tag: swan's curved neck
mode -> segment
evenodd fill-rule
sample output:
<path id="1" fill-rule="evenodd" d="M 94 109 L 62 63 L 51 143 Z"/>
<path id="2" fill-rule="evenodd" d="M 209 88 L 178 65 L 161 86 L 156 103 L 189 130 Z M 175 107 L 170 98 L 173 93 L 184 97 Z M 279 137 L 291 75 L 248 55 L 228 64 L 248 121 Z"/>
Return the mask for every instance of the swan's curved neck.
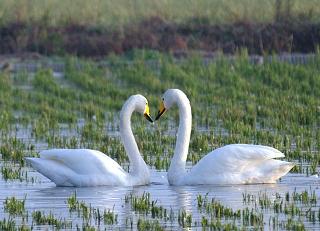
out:
<path id="1" fill-rule="evenodd" d="M 147 171 L 148 173 L 148 168 L 140 154 L 138 147 L 133 134 L 132 132 L 131 123 L 131 116 L 135 109 L 135 105 L 131 102 L 127 102 L 123 107 L 120 114 L 120 134 L 127 154 L 130 162 L 130 174 L 133 176 L 138 176 L 146 174 Z"/>
<path id="2" fill-rule="evenodd" d="M 187 97 L 183 94 L 177 94 L 175 97 L 175 101 L 178 106 L 179 110 L 179 125 L 177 137 L 176 145 L 173 158 L 172 158 L 170 166 L 168 172 L 168 180 L 170 184 L 176 184 L 180 177 L 182 177 L 185 173 L 185 168 L 188 152 L 190 137 L 191 133 L 192 119 L 191 108 L 190 103 Z"/>

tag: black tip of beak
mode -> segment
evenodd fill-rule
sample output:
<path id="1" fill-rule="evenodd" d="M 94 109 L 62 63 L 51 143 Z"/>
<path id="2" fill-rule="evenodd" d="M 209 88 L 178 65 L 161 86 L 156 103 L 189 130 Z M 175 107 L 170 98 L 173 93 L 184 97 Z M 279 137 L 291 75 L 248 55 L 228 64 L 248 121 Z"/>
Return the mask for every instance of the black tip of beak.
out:
<path id="1" fill-rule="evenodd" d="M 157 115 L 155 119 L 156 120 L 157 120 L 163 115 L 166 110 L 167 109 L 163 109 L 162 111 L 159 110 Z"/>
<path id="2" fill-rule="evenodd" d="M 154 122 L 150 115 L 146 114 L 144 114 L 144 116 L 149 122 L 153 123 Z"/>

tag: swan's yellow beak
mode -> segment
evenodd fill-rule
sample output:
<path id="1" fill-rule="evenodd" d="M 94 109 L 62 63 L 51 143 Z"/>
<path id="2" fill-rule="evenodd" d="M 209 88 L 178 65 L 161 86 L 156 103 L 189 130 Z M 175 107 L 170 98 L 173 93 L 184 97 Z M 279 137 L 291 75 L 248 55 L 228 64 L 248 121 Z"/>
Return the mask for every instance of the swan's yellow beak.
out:
<path id="1" fill-rule="evenodd" d="M 144 115 L 144 116 L 149 122 L 153 123 L 153 121 L 150 115 L 150 110 L 148 104 L 147 104 L 145 108 Z"/>
<path id="2" fill-rule="evenodd" d="M 166 109 L 164 105 L 163 101 L 161 101 L 158 113 L 155 119 L 156 120 L 157 120 L 165 113 Z"/>

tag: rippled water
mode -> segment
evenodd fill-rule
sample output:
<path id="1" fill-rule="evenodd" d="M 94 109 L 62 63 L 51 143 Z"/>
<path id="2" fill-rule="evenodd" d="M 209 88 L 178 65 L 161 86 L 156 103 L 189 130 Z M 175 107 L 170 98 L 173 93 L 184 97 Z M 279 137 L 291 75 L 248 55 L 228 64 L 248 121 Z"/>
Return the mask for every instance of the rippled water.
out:
<path id="1" fill-rule="evenodd" d="M 36 177 L 37 183 L 30 183 L 0 180 L 0 204 L 3 205 L 4 200 L 8 197 L 14 196 L 20 199 L 26 198 L 26 202 L 25 206 L 31 215 L 34 210 L 46 211 L 47 214 L 50 211 L 59 218 L 64 218 L 72 220 L 74 228 L 76 224 L 82 225 L 82 219 L 70 214 L 66 200 L 76 191 L 78 200 L 83 201 L 95 208 L 113 210 L 118 216 L 118 223 L 108 228 L 130 229 L 130 226 L 126 225 L 126 220 L 132 219 L 134 226 L 139 216 L 134 216 L 130 205 L 125 203 L 125 197 L 131 195 L 141 196 L 145 192 L 149 192 L 152 200 L 156 200 L 157 204 L 175 212 L 176 217 L 180 208 L 192 214 L 192 220 L 202 219 L 197 207 L 197 196 L 208 194 L 208 198 L 214 198 L 225 206 L 235 209 L 239 209 L 247 207 L 243 202 L 243 193 L 247 193 L 257 195 L 262 192 L 267 194 L 272 200 L 277 192 L 284 197 L 285 193 L 295 191 L 300 192 L 306 190 L 315 190 L 318 199 L 320 196 L 319 182 L 318 178 L 308 177 L 298 174 L 289 174 L 284 177 L 276 184 L 241 185 L 223 186 L 169 186 L 166 179 L 166 172 L 160 172 L 152 170 L 152 183 L 146 186 L 130 187 L 87 187 L 83 188 L 67 187 L 58 187 L 40 174 L 29 168 L 28 175 Z M 160 220 L 160 223 L 168 229 L 174 229 L 179 227 L 177 222 L 166 221 Z M 305 222 L 305 227 L 312 229 L 320 229 L 319 223 L 314 224 Z M 269 222 L 270 211 L 266 211 L 264 215 L 265 227 L 269 227 L 268 220 Z M 8 216 L 2 208 L 0 211 L 0 220 Z M 98 226 L 92 219 L 91 225 Z"/>
<path id="2" fill-rule="evenodd" d="M 90 225 L 100 229 L 118 230 L 131 229 L 131 221 L 133 229 L 136 229 L 138 218 L 150 219 L 150 216 L 145 216 L 140 214 L 132 209 L 130 204 L 125 202 L 125 198 L 131 195 L 140 197 L 146 192 L 150 193 L 151 200 L 156 201 L 156 206 L 161 206 L 169 211 L 173 211 L 174 217 L 174 221 L 159 219 L 160 225 L 167 229 L 171 230 L 182 229 L 177 220 L 179 211 L 183 210 L 192 215 L 192 229 L 201 230 L 201 219 L 204 214 L 197 208 L 197 195 L 207 196 L 210 200 L 213 198 L 224 206 L 234 210 L 254 207 L 254 204 L 245 204 L 242 197 L 245 193 L 253 195 L 257 197 L 265 192 L 272 201 L 276 199 L 276 193 L 280 194 L 283 199 L 288 191 L 290 194 L 295 191 L 299 193 L 304 191 L 315 192 L 318 201 L 320 201 L 320 190 L 319 188 L 320 178 L 307 176 L 303 174 L 294 174 L 290 173 L 285 176 L 276 184 L 236 185 L 228 185 L 222 186 L 214 185 L 192 186 L 170 186 L 167 181 L 166 172 L 161 171 L 151 170 L 151 184 L 146 186 L 128 187 L 87 187 L 83 188 L 69 187 L 56 187 L 55 184 L 28 166 L 22 171 L 27 173 L 29 179 L 35 178 L 35 183 L 15 180 L 4 181 L 1 177 L 0 182 L 0 220 L 8 219 L 9 215 L 4 210 L 4 203 L 5 199 L 13 196 L 21 200 L 26 198 L 25 207 L 29 215 L 28 221 L 23 222 L 29 225 L 33 225 L 35 229 L 53 229 L 53 226 L 38 226 L 32 223 L 32 212 L 38 210 L 47 214 L 52 213 L 59 219 L 72 221 L 72 229 L 76 229 L 77 224 L 81 229 L 83 222 L 83 218 L 75 213 L 70 213 L 67 202 L 67 200 L 72 194 L 76 192 L 78 201 L 82 201 L 94 208 L 98 208 L 101 212 L 109 209 L 114 211 L 118 216 L 118 223 L 111 225 L 97 224 L 97 221 L 92 218 L 89 223 Z M 46 143 L 36 142 L 31 139 L 31 130 L 29 126 L 26 127 L 17 125 L 13 132 L 8 136 L 16 137 L 34 145 L 37 151 L 48 147 Z M 314 223 L 307 221 L 305 217 L 301 217 L 306 229 L 314 230 L 320 230 L 320 218 Z M 265 229 L 272 229 L 269 224 L 270 218 L 275 215 L 272 209 L 267 209 L 263 211 Z M 316 204 L 310 205 L 299 203 L 295 204 L 305 212 L 311 207 L 316 211 L 320 210 L 319 202 Z M 67 136 L 74 135 L 70 129 L 61 125 L 60 133 Z M 14 218 L 16 224 L 23 223 L 20 216 Z M 280 214 L 278 219 L 285 221 L 288 217 Z M 83 121 L 80 120 L 78 126 L 83 126 Z M 235 222 L 241 226 L 241 220 Z M 0 160 L 0 167 L 5 163 Z M 299 219 L 295 215 L 293 219 Z M 194 221 L 199 223 L 195 226 Z"/>

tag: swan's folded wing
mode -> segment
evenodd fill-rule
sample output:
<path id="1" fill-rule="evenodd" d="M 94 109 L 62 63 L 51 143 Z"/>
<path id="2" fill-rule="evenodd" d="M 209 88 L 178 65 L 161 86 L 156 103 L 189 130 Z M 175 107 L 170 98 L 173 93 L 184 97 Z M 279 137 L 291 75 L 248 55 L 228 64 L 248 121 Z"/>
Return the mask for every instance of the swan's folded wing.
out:
<path id="1" fill-rule="evenodd" d="M 53 160 L 40 158 L 26 158 L 27 162 L 31 164 L 33 168 L 52 181 L 58 186 L 72 186 L 76 185 L 72 181 L 72 179 L 74 179 L 77 177 L 75 173 L 70 169 L 65 167 L 58 162 Z"/>
<path id="2" fill-rule="evenodd" d="M 241 144 L 232 144 L 216 149 L 209 153 L 204 157 L 193 167 L 191 171 L 212 173 L 213 174 L 222 174 L 228 172 L 237 173 L 263 162 L 263 161 L 268 160 L 275 158 L 281 158 L 285 155 L 278 150 L 271 147 L 259 145 Z"/>
<path id="3" fill-rule="evenodd" d="M 64 165 L 72 170 L 76 173 L 85 175 L 86 174 L 91 174 L 89 175 L 97 174 L 97 175 L 110 173 L 113 174 L 118 174 L 125 173 L 119 164 L 109 157 L 103 153 L 95 150 L 85 149 L 51 149 L 49 150 L 45 150 L 40 152 L 40 158 L 45 159 L 53 160 L 58 162 Z"/>

